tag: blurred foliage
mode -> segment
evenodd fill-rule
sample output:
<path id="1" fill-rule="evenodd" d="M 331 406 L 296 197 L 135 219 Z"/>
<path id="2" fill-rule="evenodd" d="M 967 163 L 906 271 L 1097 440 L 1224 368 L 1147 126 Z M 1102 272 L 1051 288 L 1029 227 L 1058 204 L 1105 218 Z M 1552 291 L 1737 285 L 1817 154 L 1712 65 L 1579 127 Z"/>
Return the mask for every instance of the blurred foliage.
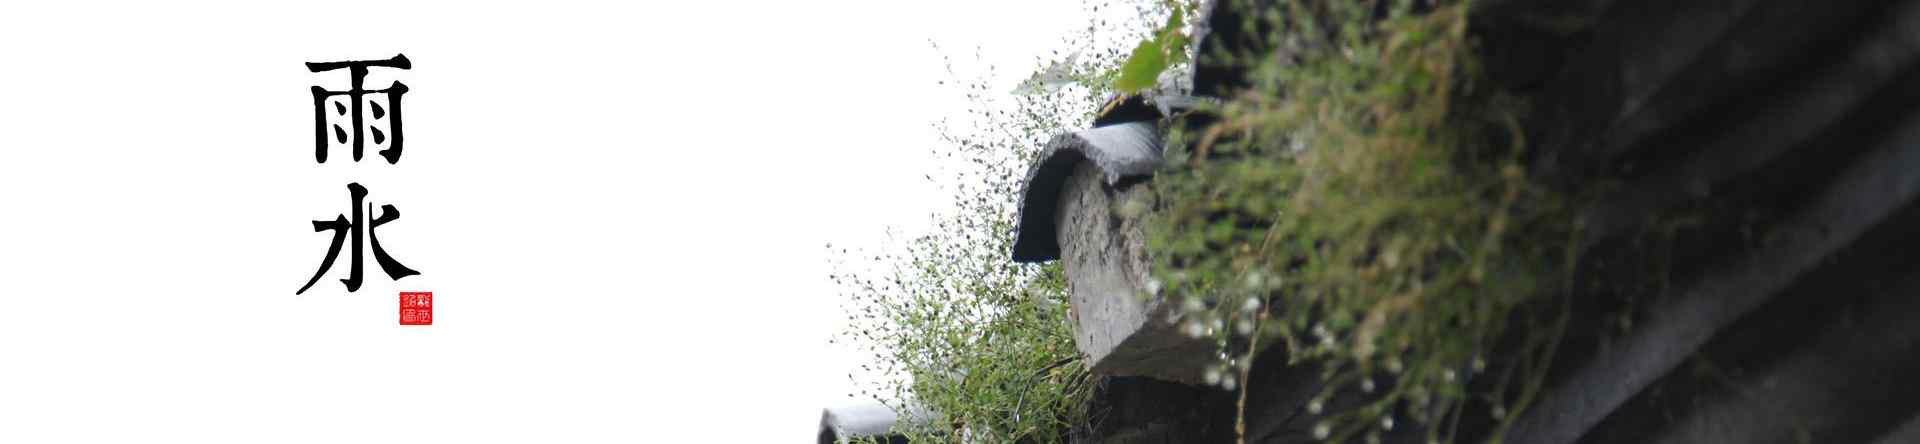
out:
<path id="1" fill-rule="evenodd" d="M 1015 264 L 1010 261 L 1015 212 L 1027 165 L 1041 150 L 1040 144 L 1061 133 L 1087 127 L 1100 103 L 1112 92 L 1108 85 L 1124 54 L 1119 43 L 1138 41 L 1149 33 L 1146 25 L 1131 33 L 1129 24 L 1165 14 L 1157 5 L 1115 5 L 1103 2 L 1087 5 L 1092 24 L 1066 41 L 1067 55 L 1039 61 L 1042 68 L 1012 92 L 997 89 L 990 74 L 971 78 L 956 74 L 941 83 L 962 90 L 970 104 L 966 118 L 938 123 L 943 143 L 933 149 L 944 168 L 927 175 L 953 196 L 947 210 L 933 216 L 934 226 L 927 233 L 906 239 L 900 248 L 873 252 L 834 250 L 839 262 L 832 279 L 848 295 L 848 330 L 839 338 L 871 353 L 873 360 L 856 379 L 864 395 L 888 404 L 902 416 L 895 429 L 916 442 L 1060 442 L 1083 421 L 1091 378 L 1073 343 L 1065 283 L 1058 264 Z"/>
<path id="2" fill-rule="evenodd" d="M 1186 2 L 1170 2 L 1168 17 L 1165 23 L 1148 38 L 1139 42 L 1118 69 L 1118 74 L 1114 82 L 1114 89 L 1121 93 L 1137 93 L 1155 86 L 1161 74 L 1174 65 L 1185 61 L 1190 47 L 1185 17 L 1192 12 L 1193 6 Z"/>
<path id="3" fill-rule="evenodd" d="M 1494 419 L 1512 419 L 1536 394 L 1567 318 L 1562 294 L 1579 244 L 1565 197 L 1530 183 L 1521 160 L 1525 143 L 1518 121 L 1526 103 L 1482 83 L 1467 27 L 1468 1 L 1276 1 L 1255 5 L 1227 0 L 1229 6 L 1252 12 L 1238 25 L 1264 39 L 1267 52 L 1201 54 L 1211 62 L 1247 67 L 1250 88 L 1201 109 L 1208 123 L 1172 125 L 1165 169 L 1153 183 L 1157 200 L 1148 232 L 1155 263 L 1153 291 L 1180 307 L 1174 321 L 1196 336 L 1210 336 L 1224 352 L 1216 362 L 1202 362 L 1209 382 L 1233 390 L 1262 350 L 1286 353 L 1289 363 L 1323 365 L 1326 386 L 1306 409 L 1321 419 L 1311 432 L 1325 441 L 1376 440 L 1397 423 L 1412 422 L 1433 441 L 1453 441 L 1462 410 L 1485 407 Z M 954 212 L 937 215 L 933 231 L 909 240 L 903 249 L 870 256 L 878 271 L 843 268 L 833 277 L 851 296 L 849 337 L 874 353 L 877 371 L 895 377 L 871 385 L 865 393 L 918 420 L 902 420 L 900 431 L 918 441 L 1057 442 L 1082 423 L 1090 377 L 1073 346 L 1063 278 L 1057 265 L 1017 265 L 1007 261 L 1019 182 L 1040 141 L 1086 126 L 1099 103 L 1111 93 L 1143 91 L 1185 59 L 1194 10 L 1188 2 L 1142 2 L 1131 7 L 1144 26 L 1117 46 L 1093 36 L 1099 25 L 1009 95 L 996 92 L 984 78 L 960 83 L 973 107 L 967 125 L 941 127 L 945 143 L 935 151 L 966 169 L 939 173 L 940 181 L 953 180 Z M 1518 344 L 1500 344 L 1502 365 L 1488 366 L 1489 354 L 1514 327 L 1530 333 Z M 1335 394 L 1355 391 L 1363 395 L 1340 403 Z"/>
<path id="4" fill-rule="evenodd" d="M 1152 183 L 1162 207 L 1148 227 L 1160 294 L 1184 307 L 1178 321 L 1192 326 L 1233 324 L 1237 328 L 1183 329 L 1215 340 L 1226 357 L 1207 365 L 1207 379 L 1230 390 L 1260 350 L 1286 353 L 1289 363 L 1324 365 L 1325 388 L 1307 407 L 1321 418 L 1311 433 L 1326 441 L 1375 440 L 1398 423 L 1422 426 L 1431 441 L 1453 441 L 1462 409 L 1486 405 L 1494 419 L 1511 419 L 1535 394 L 1567 317 L 1559 290 L 1572 269 L 1577 238 L 1564 197 L 1529 182 L 1522 161 L 1524 138 L 1518 122 L 1526 104 L 1483 83 L 1467 32 L 1469 1 L 1315 1 L 1297 0 L 1230 5 L 1245 12 L 1244 31 L 1264 38 L 1269 51 L 1250 54 L 1202 54 L 1203 60 L 1249 67 L 1250 87 L 1200 112 L 1217 120 L 1170 136 L 1167 169 Z M 1532 335 L 1516 347 L 1503 347 L 1505 365 L 1489 370 L 1486 356 L 1512 327 Z M 1362 393 L 1344 403 L 1335 394 Z"/>

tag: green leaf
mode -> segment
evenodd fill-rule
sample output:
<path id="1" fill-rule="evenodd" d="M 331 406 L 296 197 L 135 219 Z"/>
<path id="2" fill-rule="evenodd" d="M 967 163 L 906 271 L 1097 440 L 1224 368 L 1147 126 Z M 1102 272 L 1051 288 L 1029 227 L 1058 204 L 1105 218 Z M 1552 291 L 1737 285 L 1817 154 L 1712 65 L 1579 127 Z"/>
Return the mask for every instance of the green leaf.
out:
<path id="1" fill-rule="evenodd" d="M 1124 94 L 1138 93 L 1154 86 L 1160 74 L 1173 64 L 1185 60 L 1188 40 L 1182 31 L 1184 27 L 1184 16 L 1182 8 L 1176 7 L 1168 19 L 1167 23 L 1151 37 L 1136 46 L 1125 63 L 1121 66 L 1118 78 L 1114 82 L 1115 89 Z"/>
<path id="2" fill-rule="evenodd" d="M 1151 40 L 1141 42 L 1133 51 L 1126 63 L 1122 66 L 1119 77 L 1115 82 L 1114 87 L 1121 92 L 1130 94 L 1144 90 L 1153 86 L 1157 79 L 1158 75 L 1166 69 L 1168 62 L 1157 43 Z"/>
<path id="3" fill-rule="evenodd" d="M 1176 63 L 1186 60 L 1187 37 L 1183 31 L 1184 27 L 1184 9 L 1176 6 L 1172 12 L 1167 23 L 1159 32 L 1157 39 L 1171 63 Z"/>

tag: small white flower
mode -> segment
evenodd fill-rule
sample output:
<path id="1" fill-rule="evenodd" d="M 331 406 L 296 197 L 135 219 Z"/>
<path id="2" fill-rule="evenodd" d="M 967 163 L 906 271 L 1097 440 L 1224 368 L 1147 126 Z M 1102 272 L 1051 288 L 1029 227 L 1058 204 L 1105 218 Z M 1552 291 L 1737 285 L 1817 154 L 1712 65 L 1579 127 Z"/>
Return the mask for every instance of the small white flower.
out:
<path id="1" fill-rule="evenodd" d="M 1205 334 L 1204 327 L 1198 320 L 1188 319 L 1183 325 L 1183 332 L 1188 336 L 1192 338 L 1202 338 Z"/>
<path id="2" fill-rule="evenodd" d="M 1377 432 L 1370 432 L 1366 437 L 1366 442 L 1369 444 L 1381 444 L 1381 438 Z"/>
<path id="3" fill-rule="evenodd" d="M 1324 410 L 1324 402 L 1320 399 L 1316 398 L 1311 400 L 1307 405 L 1307 410 L 1309 414 L 1318 415 Z"/>
<path id="4" fill-rule="evenodd" d="M 1163 289 L 1163 283 L 1159 280 L 1155 278 L 1148 278 L 1144 285 L 1145 290 L 1150 297 L 1158 297 Z"/>
<path id="5" fill-rule="evenodd" d="M 1497 404 L 1492 407 L 1492 416 L 1496 419 L 1504 419 L 1507 412 L 1504 405 Z"/>
<path id="6" fill-rule="evenodd" d="M 1240 319 L 1236 324 L 1236 331 L 1239 335 L 1246 336 L 1254 333 L 1255 327 L 1252 321 L 1245 319 Z"/>
<path id="7" fill-rule="evenodd" d="M 1390 416 L 1383 416 L 1381 419 L 1380 425 L 1383 430 L 1390 431 L 1394 428 L 1394 419 Z"/>
<path id="8" fill-rule="evenodd" d="M 1362 380 L 1360 386 L 1361 390 L 1366 393 L 1371 393 L 1376 389 L 1375 384 L 1373 380 L 1369 377 Z"/>
<path id="9" fill-rule="evenodd" d="M 1264 289 L 1265 281 L 1264 273 L 1256 270 L 1245 275 L 1244 280 L 1245 288 L 1250 291 L 1258 291 Z"/>
<path id="10" fill-rule="evenodd" d="M 1479 357 L 1475 357 L 1472 362 L 1472 367 L 1473 371 L 1477 373 L 1485 370 L 1486 366 L 1486 362 L 1483 358 Z"/>
<path id="11" fill-rule="evenodd" d="M 1403 371 L 1403 362 L 1397 357 L 1391 357 L 1386 362 L 1385 367 L 1390 373 L 1397 374 Z"/>
<path id="12" fill-rule="evenodd" d="M 1312 430 L 1313 435 L 1316 440 L 1324 440 L 1330 435 L 1331 429 L 1329 424 L 1323 421 L 1315 425 Z"/>
<path id="13" fill-rule="evenodd" d="M 1452 383 L 1456 380 L 1457 376 L 1456 372 L 1452 369 L 1444 369 L 1442 373 L 1443 380 L 1448 383 Z"/>
<path id="14" fill-rule="evenodd" d="M 1197 297 L 1189 296 L 1184 299 L 1181 308 L 1187 312 L 1199 312 L 1206 309 L 1205 304 Z"/>
<path id="15" fill-rule="evenodd" d="M 1205 382 L 1209 385 L 1216 385 L 1220 383 L 1222 379 L 1222 373 L 1218 368 L 1208 367 L 1205 371 L 1203 377 Z"/>
<path id="16" fill-rule="evenodd" d="M 1226 390 L 1234 390 L 1236 387 L 1236 379 L 1232 375 L 1224 376 L 1221 382 L 1221 387 Z"/>
<path id="17" fill-rule="evenodd" d="M 1259 309 L 1262 305 L 1262 304 L 1259 298 L 1255 296 L 1248 296 L 1243 302 L 1242 311 L 1251 312 Z"/>

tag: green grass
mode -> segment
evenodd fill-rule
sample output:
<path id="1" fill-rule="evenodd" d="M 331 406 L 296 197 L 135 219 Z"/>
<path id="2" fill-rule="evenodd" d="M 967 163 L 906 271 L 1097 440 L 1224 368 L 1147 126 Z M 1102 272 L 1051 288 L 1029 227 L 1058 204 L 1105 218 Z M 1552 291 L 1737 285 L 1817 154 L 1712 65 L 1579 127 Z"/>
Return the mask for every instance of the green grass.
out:
<path id="1" fill-rule="evenodd" d="M 1511 418 L 1535 393 L 1564 321 L 1557 289 L 1570 273 L 1576 234 L 1563 197 L 1529 182 L 1521 160 L 1525 139 L 1517 121 L 1527 108 L 1522 101 L 1482 84 L 1467 31 L 1469 3 L 1444 1 L 1418 14 L 1402 4 L 1381 18 L 1367 2 L 1289 1 L 1262 18 L 1277 25 L 1268 39 L 1295 59 L 1259 54 L 1202 55 L 1249 65 L 1254 86 L 1205 111 L 1218 117 L 1217 124 L 1174 134 L 1168 158 L 1172 166 L 1152 183 L 1163 207 L 1149 226 L 1157 272 L 1168 296 L 1196 309 L 1182 315 L 1189 319 L 1247 324 L 1258 328 L 1222 329 L 1215 337 L 1228 359 L 1197 364 L 1244 380 L 1245 364 L 1261 351 L 1286 353 L 1290 362 L 1324 365 L 1328 387 L 1314 403 L 1323 405 L 1336 389 L 1361 389 L 1372 394 L 1357 408 L 1326 412 L 1314 433 L 1334 442 L 1379 434 L 1397 423 L 1427 423 L 1435 441 L 1452 441 L 1452 421 L 1471 400 L 1482 400 L 1503 418 Z M 1484 376 L 1488 353 L 1517 319 L 1533 335 L 1510 356 L 1518 364 Z M 1495 380 L 1491 390 L 1469 394 L 1469 377 Z"/>

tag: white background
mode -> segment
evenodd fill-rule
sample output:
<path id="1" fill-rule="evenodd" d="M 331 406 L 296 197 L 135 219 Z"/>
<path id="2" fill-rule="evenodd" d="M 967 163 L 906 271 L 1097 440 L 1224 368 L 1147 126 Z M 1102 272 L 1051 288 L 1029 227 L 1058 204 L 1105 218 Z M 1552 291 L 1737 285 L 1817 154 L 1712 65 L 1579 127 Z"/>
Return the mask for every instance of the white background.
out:
<path id="1" fill-rule="evenodd" d="M 973 63 L 976 45 L 988 62 L 1017 75 L 1084 21 L 1078 2 L 875 2 L 847 4 L 726 1 L 525 4 L 333 2 L 215 4 L 11 2 L 0 13 L 0 442 L 755 442 L 811 440 L 821 407 L 844 402 L 851 354 L 826 347 L 842 307 L 827 279 L 825 244 L 874 244 L 887 226 L 918 227 L 943 198 L 920 175 L 932 169 L 930 123 L 965 106 L 928 41 L 937 40 L 962 64 Z M 313 162 L 309 85 L 344 90 L 345 71 L 309 74 L 302 62 L 387 58 L 400 52 L 414 61 L 412 71 L 375 70 L 370 88 L 398 79 L 413 87 L 404 104 L 407 149 L 398 166 L 336 150 L 325 165 Z M 350 294 L 340 284 L 347 258 L 303 296 L 292 293 L 314 273 L 331 233 L 312 233 L 309 221 L 348 211 L 347 182 L 368 186 L 372 203 L 396 205 L 404 217 L 379 229 L 383 247 L 423 275 L 392 282 L 367 257 L 365 287 Z M 397 291 L 434 291 L 435 326 L 397 326 Z"/>

